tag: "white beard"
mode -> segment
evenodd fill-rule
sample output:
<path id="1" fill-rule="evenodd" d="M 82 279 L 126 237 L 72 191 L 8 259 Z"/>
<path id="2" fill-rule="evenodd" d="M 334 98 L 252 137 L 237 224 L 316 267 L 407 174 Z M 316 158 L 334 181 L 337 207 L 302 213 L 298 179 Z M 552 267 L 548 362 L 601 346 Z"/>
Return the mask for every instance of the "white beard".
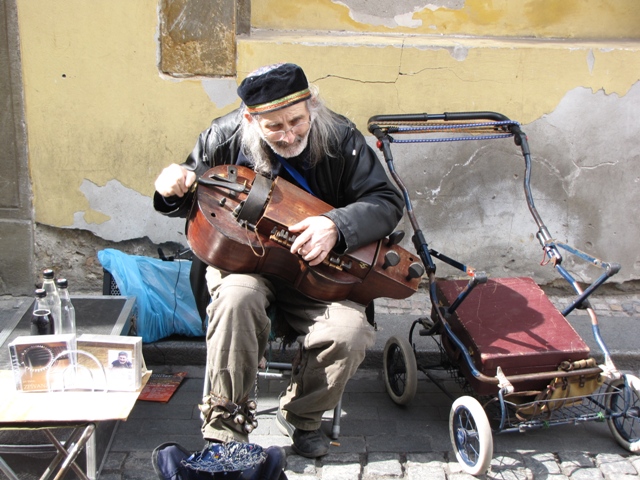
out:
<path id="1" fill-rule="evenodd" d="M 267 139 L 261 130 L 260 132 L 260 136 L 275 153 L 286 159 L 296 157 L 302 153 L 305 149 L 307 147 L 310 130 L 310 128 L 304 136 L 296 136 L 294 142 L 290 144 L 284 141 L 273 142 Z"/>

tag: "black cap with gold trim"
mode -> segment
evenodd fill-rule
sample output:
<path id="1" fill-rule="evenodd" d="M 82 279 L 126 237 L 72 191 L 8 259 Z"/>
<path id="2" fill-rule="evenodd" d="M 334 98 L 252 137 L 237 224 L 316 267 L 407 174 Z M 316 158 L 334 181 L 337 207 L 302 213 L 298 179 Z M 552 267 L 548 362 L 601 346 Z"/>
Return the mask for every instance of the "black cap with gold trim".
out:
<path id="1" fill-rule="evenodd" d="M 278 110 L 311 98 L 307 79 L 303 71 L 299 66 L 289 63 L 281 63 L 263 67 L 251 73 L 243 80 L 238 88 L 237 93 L 246 106 L 248 112 L 253 115 L 266 113 Z"/>

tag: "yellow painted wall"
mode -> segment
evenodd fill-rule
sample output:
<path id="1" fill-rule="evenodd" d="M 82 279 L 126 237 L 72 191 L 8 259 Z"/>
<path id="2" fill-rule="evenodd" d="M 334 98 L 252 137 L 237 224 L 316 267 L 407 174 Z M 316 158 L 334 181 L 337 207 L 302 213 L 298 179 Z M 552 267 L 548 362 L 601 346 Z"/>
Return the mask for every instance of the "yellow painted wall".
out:
<path id="1" fill-rule="evenodd" d="M 349 116 L 366 132 L 366 120 L 373 114 L 486 110 L 497 111 L 523 123 L 528 123 L 553 110 L 566 92 L 579 86 L 622 95 L 640 78 L 640 44 L 632 42 L 621 44 L 551 42 L 510 41 L 459 39 L 455 41 L 420 37 L 405 38 L 381 36 L 312 36 L 263 34 L 239 42 L 238 59 L 238 76 L 243 76 L 261 64 L 287 61 L 302 64 L 311 82 L 316 83 L 332 108 Z"/>
<path id="2" fill-rule="evenodd" d="M 328 0 L 253 0 L 252 5 L 252 26 L 261 29 L 286 30 L 330 30 L 335 31 L 435 35 L 463 35 L 501 37 L 513 37 L 611 39 L 640 38 L 640 11 L 636 0 L 465 0 L 461 8 L 432 8 L 447 2 L 433 0 L 428 6 L 412 12 L 410 7 L 394 9 L 389 2 L 367 0 L 368 7 L 348 8 L 349 0 L 340 3 Z M 395 20 L 392 15 L 399 10 L 404 14 Z M 402 2 L 393 2 L 392 5 L 407 5 Z"/>
<path id="3" fill-rule="evenodd" d="M 84 178 L 101 186 L 115 178 L 128 187 L 147 195 L 153 193 L 153 180 L 163 165 L 183 159 L 192 147 L 198 132 L 219 112 L 204 91 L 200 81 L 161 78 L 157 66 L 157 0 L 19 0 L 18 7 L 30 167 L 33 184 L 36 221 L 57 226 L 72 225 L 74 212 L 90 210 L 79 188 Z M 107 219 L 99 212 L 87 212 L 86 221 L 99 223 Z"/>
<path id="4" fill-rule="evenodd" d="M 495 110 L 526 123 L 552 111 L 568 90 L 581 86 L 623 96 L 640 77 L 640 42 L 605 40 L 577 41 L 506 40 L 504 36 L 525 34 L 515 21 L 525 12 L 522 22 L 533 36 L 557 35 L 565 31 L 567 36 L 637 36 L 638 14 L 632 7 L 636 1 L 524 1 L 522 9 L 516 12 L 511 1 L 466 1 L 461 11 L 424 10 L 413 15 L 422 18 L 423 30 L 432 34 L 431 22 L 447 28 L 435 33 L 495 34 L 503 39 L 417 35 L 421 29 L 393 29 L 394 35 L 380 35 L 391 30 L 352 21 L 347 8 L 331 1 L 255 0 L 252 4 L 253 25 L 257 27 L 320 28 L 358 31 L 357 35 L 318 33 L 284 33 L 260 30 L 238 40 L 238 79 L 258 66 L 278 61 L 296 62 L 303 66 L 312 82 L 316 83 L 332 108 L 353 118 L 361 129 L 366 130 L 366 120 L 373 114 L 471 110 Z M 84 212 L 85 221 L 99 224 L 109 219 L 105 213 L 92 210 L 79 188 L 85 179 L 101 186 L 114 179 L 132 190 L 151 197 L 155 177 L 166 164 L 182 161 L 211 119 L 229 111 L 240 103 L 235 99 L 221 107 L 212 103 L 199 78 L 178 80 L 161 76 L 158 70 L 158 0 L 18 0 L 18 8 L 30 168 L 33 185 L 36 222 L 62 227 L 74 225 L 74 213 Z M 533 3 L 549 7 L 534 9 Z"/>

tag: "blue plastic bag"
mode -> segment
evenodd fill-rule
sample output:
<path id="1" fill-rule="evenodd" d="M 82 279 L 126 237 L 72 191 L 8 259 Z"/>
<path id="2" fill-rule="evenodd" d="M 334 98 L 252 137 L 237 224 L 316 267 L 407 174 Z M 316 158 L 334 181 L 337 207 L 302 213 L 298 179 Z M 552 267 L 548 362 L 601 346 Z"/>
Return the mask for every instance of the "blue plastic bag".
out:
<path id="1" fill-rule="evenodd" d="M 136 297 L 137 313 L 137 335 L 142 337 L 144 343 L 153 342 L 177 334 L 187 336 L 204 336 L 202 322 L 197 309 L 189 280 L 191 261 L 182 260 L 176 261 L 167 261 L 143 256 L 129 255 L 114 249 L 106 249 L 98 252 L 98 258 L 104 268 L 113 276 L 122 295 Z"/>

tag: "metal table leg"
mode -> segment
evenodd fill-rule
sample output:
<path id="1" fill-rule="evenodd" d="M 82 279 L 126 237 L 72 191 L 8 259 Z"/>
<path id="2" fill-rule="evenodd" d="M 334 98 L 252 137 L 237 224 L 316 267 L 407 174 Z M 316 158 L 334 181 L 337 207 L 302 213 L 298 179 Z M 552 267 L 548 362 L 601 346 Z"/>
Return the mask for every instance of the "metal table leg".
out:
<path id="1" fill-rule="evenodd" d="M 9 480 L 19 480 L 19 479 L 12 470 L 2 457 L 0 457 L 0 471 L 1 471 L 7 476 Z"/>
<path id="2" fill-rule="evenodd" d="M 76 465 L 75 460 L 78 455 L 83 449 L 95 430 L 95 424 L 92 423 L 74 428 L 72 435 L 63 445 L 48 428 L 44 432 L 58 451 L 59 452 L 51 463 L 47 470 L 41 477 L 41 480 L 45 480 L 49 478 L 60 462 L 62 462 L 54 480 L 58 480 L 64 477 L 64 476 L 71 467 L 81 480 L 89 480 L 88 476 Z"/>
<path id="3" fill-rule="evenodd" d="M 15 454 L 38 454 L 55 453 L 55 456 L 39 479 L 47 480 L 53 477 L 56 480 L 62 479 L 71 468 L 80 480 L 94 480 L 96 475 L 94 461 L 94 471 L 89 470 L 87 476 L 75 462 L 78 456 L 88 445 L 93 438 L 93 434 L 96 428 L 95 423 L 84 423 L 72 425 L 42 424 L 36 428 L 30 426 L 20 427 L 13 425 L 7 428 L 4 424 L 4 428 L 12 430 L 41 430 L 51 443 L 47 444 L 27 445 L 0 445 L 0 453 Z M 0 470 L 11 480 L 20 480 L 16 474 L 2 457 L 0 457 Z M 61 428 L 72 428 L 71 433 L 65 441 L 58 440 L 53 431 Z"/>

